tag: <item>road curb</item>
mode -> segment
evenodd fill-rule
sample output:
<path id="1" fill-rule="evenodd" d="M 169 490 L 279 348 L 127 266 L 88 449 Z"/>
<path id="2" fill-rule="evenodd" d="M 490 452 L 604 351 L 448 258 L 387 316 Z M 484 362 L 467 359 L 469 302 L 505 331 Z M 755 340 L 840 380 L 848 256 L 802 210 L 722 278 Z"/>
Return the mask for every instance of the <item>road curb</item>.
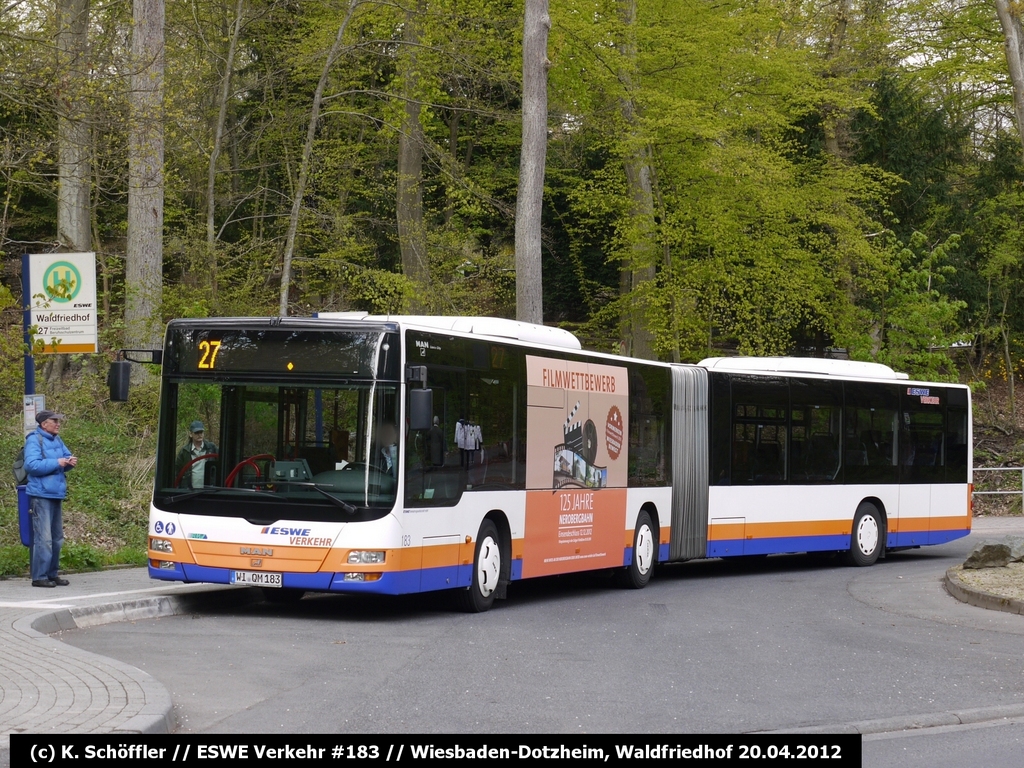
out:
<path id="1" fill-rule="evenodd" d="M 757 732 L 771 734 L 879 734 L 946 726 L 966 725 L 1020 718 L 1024 717 L 1024 703 L 969 709 L 850 722 Z"/>
<path id="2" fill-rule="evenodd" d="M 945 573 L 944 582 L 947 592 L 955 598 L 965 603 L 990 610 L 996 610 L 1020 615 L 1024 615 L 1024 601 L 1014 598 L 1003 597 L 968 585 L 960 579 L 956 571 L 957 565 L 948 569 Z"/>
<path id="3" fill-rule="evenodd" d="M 201 607 L 241 606 L 263 601 L 262 592 L 258 589 L 215 588 L 209 590 L 179 595 L 160 596 L 67 608 L 38 614 L 19 620 L 14 626 L 28 621 L 32 630 L 47 635 L 62 631 L 100 626 L 106 624 L 179 615 L 191 612 Z"/>
<path id="4" fill-rule="evenodd" d="M 113 669 L 140 687 L 144 701 L 137 713 L 116 727 L 110 729 L 109 733 L 160 734 L 171 732 L 176 725 L 172 699 L 165 686 L 146 672 L 120 661 L 61 643 L 50 635 L 63 631 L 100 626 L 105 624 L 186 614 L 198 609 L 221 606 L 242 606 L 262 601 L 262 592 L 257 589 L 214 588 L 181 595 L 160 596 L 51 610 L 22 617 L 13 621 L 12 628 L 30 642 L 75 658 L 78 663 L 91 669 L 98 678 L 104 678 L 103 668 Z"/>

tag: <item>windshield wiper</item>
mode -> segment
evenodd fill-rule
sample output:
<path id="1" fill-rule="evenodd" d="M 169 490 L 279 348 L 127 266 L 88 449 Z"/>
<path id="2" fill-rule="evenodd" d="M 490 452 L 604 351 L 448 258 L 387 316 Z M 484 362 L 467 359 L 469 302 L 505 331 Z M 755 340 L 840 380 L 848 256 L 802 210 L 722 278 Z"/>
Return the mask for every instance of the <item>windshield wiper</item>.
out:
<path id="1" fill-rule="evenodd" d="M 190 492 L 178 495 L 170 496 L 166 499 L 166 504 L 171 504 L 205 494 L 215 494 L 223 492 L 235 492 L 274 496 L 272 492 L 246 488 L 241 488 L 218 486 L 208 486 L 201 489 L 197 489 Z"/>
<path id="2" fill-rule="evenodd" d="M 322 488 L 318 483 L 306 481 L 274 481 L 272 485 L 279 485 L 296 486 L 313 489 L 329 500 L 348 514 L 354 514 L 358 511 L 357 507 L 335 496 Z"/>

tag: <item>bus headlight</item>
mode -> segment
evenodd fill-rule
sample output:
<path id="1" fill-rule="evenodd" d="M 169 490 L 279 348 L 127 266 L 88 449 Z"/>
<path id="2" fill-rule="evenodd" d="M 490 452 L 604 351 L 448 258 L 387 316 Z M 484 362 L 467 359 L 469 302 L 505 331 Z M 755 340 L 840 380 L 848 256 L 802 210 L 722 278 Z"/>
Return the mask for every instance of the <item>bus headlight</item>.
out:
<path id="1" fill-rule="evenodd" d="M 166 553 L 173 553 L 173 546 L 171 540 L 152 538 L 150 541 L 150 550 Z"/>
<path id="2" fill-rule="evenodd" d="M 356 550 L 349 553 L 347 562 L 350 564 L 380 564 L 385 562 L 385 551 L 362 551 Z"/>
<path id="3" fill-rule="evenodd" d="M 355 572 L 353 573 L 344 573 L 344 582 L 370 582 L 380 580 L 382 574 L 378 572 Z"/>

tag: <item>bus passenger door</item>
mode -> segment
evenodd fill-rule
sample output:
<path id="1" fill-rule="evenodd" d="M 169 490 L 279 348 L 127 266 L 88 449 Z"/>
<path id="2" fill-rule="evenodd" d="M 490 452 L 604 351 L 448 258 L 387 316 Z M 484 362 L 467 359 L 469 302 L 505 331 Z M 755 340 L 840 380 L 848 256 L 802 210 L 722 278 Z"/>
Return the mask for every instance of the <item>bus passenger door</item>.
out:
<path id="1" fill-rule="evenodd" d="M 931 387 L 907 387 L 901 393 L 901 416 L 899 437 L 900 477 L 900 508 L 899 515 L 900 545 L 921 545 L 931 543 L 933 485 L 944 481 L 944 390 Z"/>

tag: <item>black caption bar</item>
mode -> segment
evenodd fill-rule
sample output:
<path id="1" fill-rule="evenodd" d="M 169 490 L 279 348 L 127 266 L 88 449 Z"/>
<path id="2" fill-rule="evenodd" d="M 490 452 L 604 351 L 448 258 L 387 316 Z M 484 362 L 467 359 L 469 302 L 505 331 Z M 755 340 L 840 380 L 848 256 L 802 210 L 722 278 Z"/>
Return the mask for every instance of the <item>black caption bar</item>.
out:
<path id="1" fill-rule="evenodd" d="M 376 736 L 304 734 L 255 736 L 249 735 L 49 735 L 11 734 L 11 765 L 74 768 L 145 766 L 167 766 L 176 763 L 198 766 L 252 765 L 307 766 L 399 763 L 409 765 L 431 760 L 473 761 L 484 760 L 497 765 L 571 762 L 593 765 L 643 759 L 645 766 L 687 763 L 705 766 L 742 765 L 760 766 L 809 765 L 852 768 L 861 766 L 861 736 L 857 734 L 829 735 L 627 735 L 482 735 L 460 736 L 442 735 Z"/>

